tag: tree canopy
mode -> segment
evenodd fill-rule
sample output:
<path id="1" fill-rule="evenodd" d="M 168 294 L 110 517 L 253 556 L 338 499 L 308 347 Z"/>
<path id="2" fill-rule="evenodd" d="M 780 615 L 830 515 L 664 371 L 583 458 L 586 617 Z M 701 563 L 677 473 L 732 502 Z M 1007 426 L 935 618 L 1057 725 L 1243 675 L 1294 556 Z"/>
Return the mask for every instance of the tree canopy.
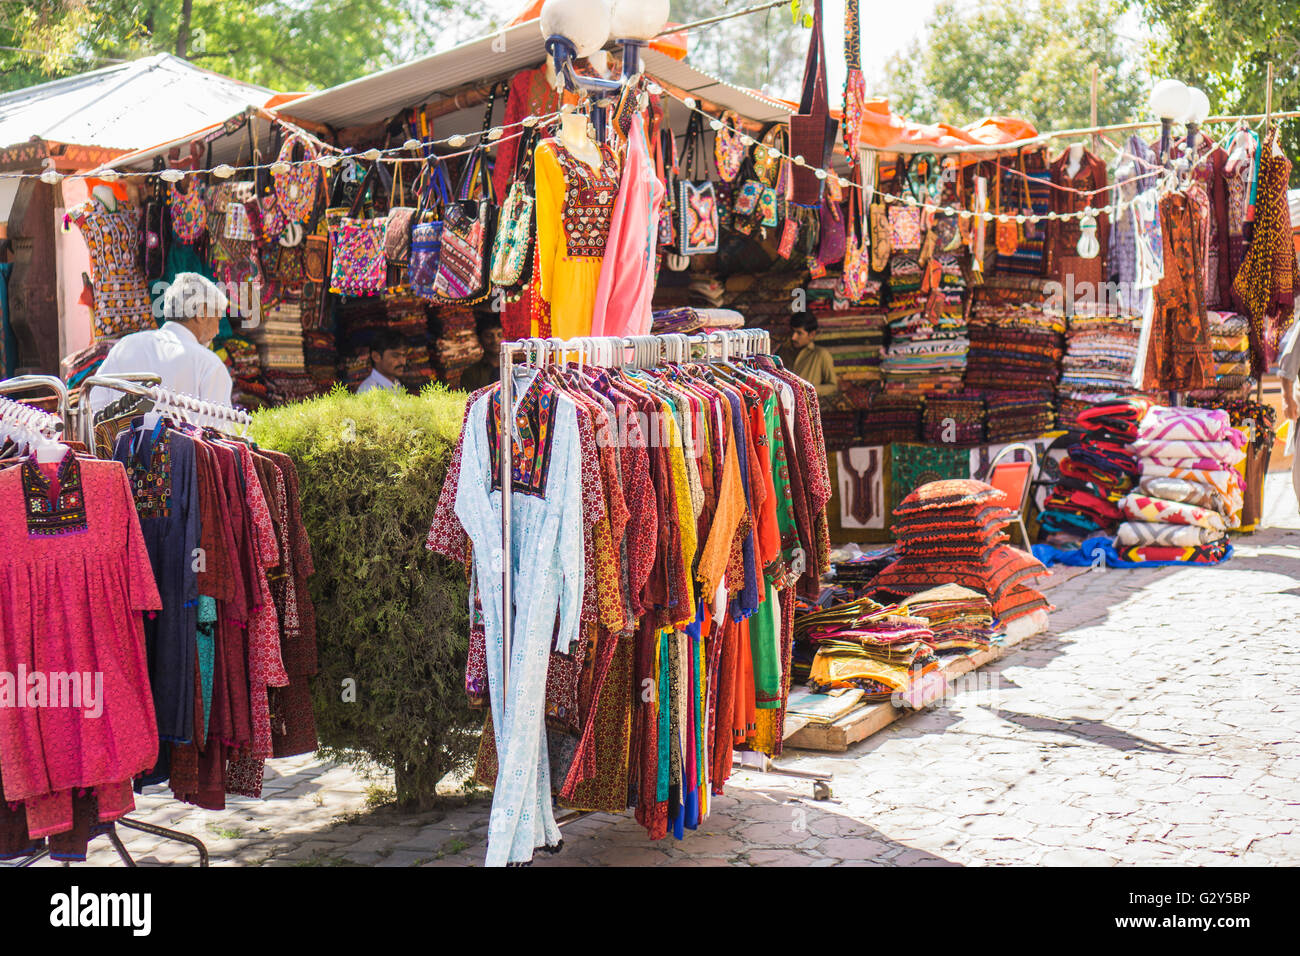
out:
<path id="1" fill-rule="evenodd" d="M 14 89 L 144 55 L 167 52 L 234 78 L 286 91 L 324 88 L 444 46 L 448 33 L 461 40 L 488 27 L 487 15 L 468 14 L 448 0 L 121 0 L 0 0 L 0 89 Z"/>
<path id="2" fill-rule="evenodd" d="M 1123 5 L 1113 0 L 1028 0 L 1024 3 L 971 6 L 958 0 L 940 0 L 920 37 L 885 66 L 885 85 L 893 109 L 919 121 L 964 124 L 988 115 L 1016 115 L 1034 122 L 1040 129 L 1087 126 L 1090 116 L 1090 66 L 1099 67 L 1098 121 L 1103 124 L 1131 121 L 1141 113 L 1147 81 L 1138 65 L 1140 56 L 1137 42 L 1122 36 Z"/>

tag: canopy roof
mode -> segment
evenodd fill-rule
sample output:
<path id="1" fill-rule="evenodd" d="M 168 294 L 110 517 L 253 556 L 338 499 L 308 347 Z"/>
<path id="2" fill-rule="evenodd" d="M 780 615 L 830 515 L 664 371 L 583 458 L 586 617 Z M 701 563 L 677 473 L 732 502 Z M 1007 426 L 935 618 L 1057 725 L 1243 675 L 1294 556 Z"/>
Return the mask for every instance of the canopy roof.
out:
<path id="1" fill-rule="evenodd" d="M 275 95 L 272 90 L 226 77 L 164 53 L 115 65 L 0 95 L 0 146 L 14 145 L 36 138 L 59 143 L 129 150 L 188 134 L 199 127 L 223 120 L 251 105 L 261 106 Z"/>

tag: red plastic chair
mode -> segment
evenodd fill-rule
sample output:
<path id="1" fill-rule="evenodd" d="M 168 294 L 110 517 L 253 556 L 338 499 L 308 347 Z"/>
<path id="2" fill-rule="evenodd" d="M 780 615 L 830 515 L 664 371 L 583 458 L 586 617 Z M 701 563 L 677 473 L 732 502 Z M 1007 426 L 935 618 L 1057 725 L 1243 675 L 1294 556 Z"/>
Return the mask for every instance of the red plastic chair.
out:
<path id="1" fill-rule="evenodd" d="M 1015 511 L 1013 522 L 1020 528 L 1023 546 L 1027 550 L 1031 548 L 1025 523 L 1025 515 L 1032 485 L 1037 469 L 1037 453 L 1031 445 L 1024 443 L 1013 443 L 999 451 L 990 464 L 986 480 L 990 485 L 1006 494 L 1005 506 Z M 1020 451 L 1028 456 L 1028 461 L 1006 460 Z"/>

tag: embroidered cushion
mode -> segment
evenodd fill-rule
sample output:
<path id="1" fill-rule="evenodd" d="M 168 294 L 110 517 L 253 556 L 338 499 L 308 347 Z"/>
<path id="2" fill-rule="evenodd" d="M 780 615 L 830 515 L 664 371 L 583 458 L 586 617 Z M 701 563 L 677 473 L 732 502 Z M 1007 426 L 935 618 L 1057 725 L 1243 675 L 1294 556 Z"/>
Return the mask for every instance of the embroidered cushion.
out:
<path id="1" fill-rule="evenodd" d="M 973 479 L 946 479 L 921 485 L 899 503 L 893 514 L 900 516 L 920 511 L 970 505 L 988 501 L 1003 502 L 1006 494 L 983 482 Z"/>

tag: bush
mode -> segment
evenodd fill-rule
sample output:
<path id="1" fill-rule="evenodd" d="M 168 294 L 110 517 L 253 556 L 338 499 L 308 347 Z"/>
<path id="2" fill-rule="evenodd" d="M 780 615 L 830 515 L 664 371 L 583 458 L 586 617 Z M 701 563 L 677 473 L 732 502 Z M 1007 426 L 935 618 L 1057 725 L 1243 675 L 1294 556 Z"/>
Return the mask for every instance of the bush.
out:
<path id="1" fill-rule="evenodd" d="M 311 541 L 315 570 L 310 587 L 317 614 L 320 671 L 312 691 L 322 750 L 328 756 L 355 764 L 377 763 L 395 770 L 398 803 L 426 807 L 432 802 L 438 780 L 451 771 L 464 771 L 474 758 L 481 716 L 468 707 L 463 682 L 468 633 L 464 568 L 432 554 L 425 547 L 426 535 L 462 420 L 466 396 L 433 385 L 417 396 L 374 390 L 354 396 L 339 386 L 328 396 L 257 413 L 250 435 L 260 444 L 286 453 L 299 471 L 303 517 Z M 344 700 L 349 678 L 354 682 L 355 702 Z"/>

